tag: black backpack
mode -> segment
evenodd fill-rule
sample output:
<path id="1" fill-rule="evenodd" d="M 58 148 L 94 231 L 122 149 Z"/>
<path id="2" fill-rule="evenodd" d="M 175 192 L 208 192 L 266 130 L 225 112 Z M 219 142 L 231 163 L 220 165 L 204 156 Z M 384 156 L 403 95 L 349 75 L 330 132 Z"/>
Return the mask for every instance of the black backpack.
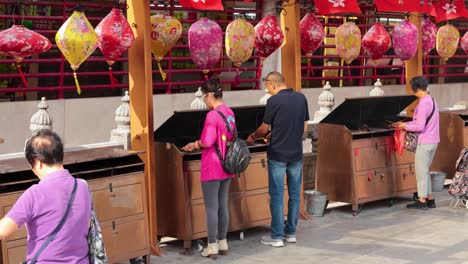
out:
<path id="1" fill-rule="evenodd" d="M 218 156 L 221 162 L 221 164 L 225 172 L 232 174 L 236 174 L 239 178 L 241 172 L 245 171 L 249 164 L 251 159 L 251 155 L 248 147 L 246 143 L 242 139 L 238 138 L 237 130 L 235 126 L 233 132 L 226 118 L 222 112 L 215 110 L 223 119 L 226 125 L 229 132 L 233 135 L 233 139 L 232 143 L 229 147 L 224 158 L 222 157 L 219 146 L 215 142 L 215 148 Z"/>

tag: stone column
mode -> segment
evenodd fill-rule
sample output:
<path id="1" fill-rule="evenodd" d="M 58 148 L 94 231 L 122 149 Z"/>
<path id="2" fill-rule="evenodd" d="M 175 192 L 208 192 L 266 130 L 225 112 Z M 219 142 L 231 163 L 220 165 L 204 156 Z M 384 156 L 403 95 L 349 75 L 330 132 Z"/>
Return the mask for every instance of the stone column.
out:
<path id="1" fill-rule="evenodd" d="M 40 109 L 31 117 L 30 122 L 30 130 L 33 134 L 43 129 L 48 129 L 52 130 L 53 119 L 49 112 L 47 111 L 48 107 L 45 97 L 42 97 L 41 100 L 37 106 Z"/>
<path id="2" fill-rule="evenodd" d="M 194 109 L 192 110 L 199 109 L 207 109 L 207 107 L 202 98 L 203 94 L 201 90 L 201 87 L 199 87 L 197 92 L 195 93 L 195 97 L 196 97 L 192 102 L 190 106 L 190 109 Z"/>
<path id="3" fill-rule="evenodd" d="M 328 81 L 327 81 L 325 86 L 323 87 L 324 91 L 320 95 L 318 99 L 318 103 L 320 107 L 319 111 L 315 112 L 313 121 L 309 122 L 309 133 L 312 138 L 312 152 L 317 153 L 318 140 L 319 134 L 318 126 L 319 122 L 331 112 L 334 105 L 334 96 L 331 92 L 331 87 Z"/>
<path id="4" fill-rule="evenodd" d="M 117 128 L 111 131 L 110 142 L 117 142 L 122 143 L 125 149 L 130 149 L 131 138 L 130 125 L 130 106 L 129 104 L 130 100 L 128 91 L 127 90 L 121 100 L 122 104 L 115 110 L 115 121 L 117 124 Z"/>
<path id="5" fill-rule="evenodd" d="M 382 82 L 381 84 L 380 79 L 377 79 L 377 80 L 374 85 L 374 88 L 370 91 L 369 95 L 372 96 L 384 96 L 384 90 L 380 87 L 382 87 Z"/>

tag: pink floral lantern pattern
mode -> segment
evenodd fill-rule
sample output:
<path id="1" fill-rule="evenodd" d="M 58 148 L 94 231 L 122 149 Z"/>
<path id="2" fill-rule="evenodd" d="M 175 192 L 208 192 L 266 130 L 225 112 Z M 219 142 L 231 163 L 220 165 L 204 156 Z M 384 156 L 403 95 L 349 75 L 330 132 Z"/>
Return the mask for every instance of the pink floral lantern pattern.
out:
<path id="1" fill-rule="evenodd" d="M 462 49 L 463 49 L 466 54 L 468 54 L 468 32 L 466 32 L 460 40 L 460 45 Z"/>
<path id="2" fill-rule="evenodd" d="M 422 22 L 422 40 L 423 52 L 424 56 L 428 55 L 434 48 L 436 44 L 436 41 L 437 27 L 429 18 L 425 18 Z"/>
<path id="3" fill-rule="evenodd" d="M 225 34 L 225 43 L 226 53 L 228 57 L 233 63 L 236 68 L 236 76 L 233 84 L 238 85 L 240 81 L 239 76 L 239 68 L 241 64 L 248 60 L 251 56 L 253 51 L 255 38 L 255 31 L 253 25 L 245 19 L 236 19 L 228 24 Z"/>
<path id="4" fill-rule="evenodd" d="M 408 60 L 415 56 L 418 46 L 418 30 L 416 26 L 408 20 L 404 20 L 394 26 L 393 35 L 392 33 L 393 43 L 393 47 L 396 55 L 404 64 Z M 405 68 L 405 64 L 402 69 L 402 73 L 400 82 L 404 84 Z"/>
<path id="5" fill-rule="evenodd" d="M 422 31 L 422 44 L 424 60 L 424 71 L 427 75 L 428 71 L 427 67 L 428 63 L 428 59 L 426 56 L 435 48 L 436 42 L 437 26 L 428 18 L 424 18 L 421 25 Z"/>
<path id="6" fill-rule="evenodd" d="M 19 72 L 24 86 L 27 87 L 28 85 L 23 73 L 21 69 L 20 62 L 26 57 L 34 55 L 48 51 L 51 47 L 51 43 L 49 39 L 40 34 L 28 29 L 21 25 L 14 25 L 10 28 L 0 32 L 0 54 L 7 56 L 13 57 L 16 63 L 17 68 Z"/>
<path id="7" fill-rule="evenodd" d="M 278 25 L 277 17 L 273 15 L 267 15 L 254 27 L 255 31 L 255 46 L 257 50 L 257 53 L 261 60 L 261 64 L 257 72 L 257 79 L 259 79 L 262 71 L 262 65 L 264 60 L 279 48 L 280 48 L 283 43 L 284 39 L 284 35 L 279 24 Z"/>
<path id="8" fill-rule="evenodd" d="M 311 61 L 311 57 L 316 50 L 321 46 L 326 35 L 323 26 L 314 14 L 308 12 L 300 22 L 301 49 L 303 50 L 306 55 L 308 63 L 309 71 L 313 74 L 312 66 Z"/>
<path id="9" fill-rule="evenodd" d="M 99 23 L 95 29 L 95 31 L 98 37 L 98 47 L 106 59 L 106 61 L 109 66 L 109 76 L 111 81 L 111 85 L 114 85 L 118 83 L 112 74 L 112 66 L 118 58 L 120 58 L 129 48 L 134 43 L 135 37 L 130 25 L 124 15 L 122 10 L 113 8 L 109 14 Z"/>
<path id="10" fill-rule="evenodd" d="M 377 22 L 369 29 L 362 39 L 362 46 L 365 51 L 369 54 L 374 62 L 374 79 L 377 79 L 377 75 L 376 71 L 377 61 L 382 58 L 385 53 L 389 50 L 391 44 L 391 40 L 389 34 L 381 23 Z"/>
<path id="11" fill-rule="evenodd" d="M 454 55 L 457 49 L 460 37 L 459 31 L 452 25 L 448 24 L 439 28 L 437 32 L 436 43 L 436 49 L 440 57 L 442 57 L 445 62 Z"/>
<path id="12" fill-rule="evenodd" d="M 190 53 L 193 61 L 202 71 L 205 75 L 206 80 L 208 78 L 207 73 L 219 62 L 222 50 L 223 34 L 221 27 L 215 22 L 207 18 L 202 18 L 190 26 L 188 33 L 188 40 Z"/>

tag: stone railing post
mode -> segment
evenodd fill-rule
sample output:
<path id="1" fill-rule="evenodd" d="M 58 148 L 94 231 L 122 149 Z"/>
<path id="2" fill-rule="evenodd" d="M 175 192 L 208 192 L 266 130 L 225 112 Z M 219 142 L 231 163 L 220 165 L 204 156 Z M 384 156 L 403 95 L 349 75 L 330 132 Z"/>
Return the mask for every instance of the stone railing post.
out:
<path id="1" fill-rule="evenodd" d="M 40 130 L 44 129 L 48 129 L 52 130 L 53 119 L 49 112 L 47 111 L 48 107 L 48 105 L 46 102 L 46 98 L 42 96 L 41 100 L 37 106 L 40 109 L 31 117 L 30 122 L 30 130 L 33 134 Z"/>
<path id="2" fill-rule="evenodd" d="M 190 106 L 190 109 L 194 110 L 201 109 L 207 109 L 207 107 L 202 98 L 203 94 L 201 90 L 201 88 L 200 86 L 195 94 L 195 98 L 196 97 L 192 102 Z"/>
<path id="3" fill-rule="evenodd" d="M 130 107 L 129 103 L 130 99 L 128 90 L 126 91 L 124 96 L 121 99 L 122 103 L 115 111 L 115 121 L 117 124 L 117 128 L 111 131 L 110 142 L 118 142 L 122 143 L 125 149 L 131 149 L 130 144 L 131 140 L 130 135 Z"/>
<path id="4" fill-rule="evenodd" d="M 381 83 L 380 79 L 377 79 L 377 80 L 374 85 L 374 88 L 370 91 L 369 95 L 372 96 L 383 96 L 384 94 L 384 90 L 380 87 L 382 87 L 382 83 Z"/>
<path id="5" fill-rule="evenodd" d="M 260 98 L 259 103 L 259 104 L 263 105 L 267 105 L 266 104 L 268 100 L 271 96 L 271 95 L 265 87 L 265 94 Z"/>
<path id="6" fill-rule="evenodd" d="M 318 102 L 320 109 L 314 113 L 314 120 L 309 123 L 309 134 L 312 139 L 312 152 L 317 154 L 318 146 L 318 141 L 319 133 L 318 126 L 319 122 L 331 112 L 334 105 L 334 96 L 331 92 L 331 87 L 328 80 L 323 88 L 324 91 L 319 95 Z"/>

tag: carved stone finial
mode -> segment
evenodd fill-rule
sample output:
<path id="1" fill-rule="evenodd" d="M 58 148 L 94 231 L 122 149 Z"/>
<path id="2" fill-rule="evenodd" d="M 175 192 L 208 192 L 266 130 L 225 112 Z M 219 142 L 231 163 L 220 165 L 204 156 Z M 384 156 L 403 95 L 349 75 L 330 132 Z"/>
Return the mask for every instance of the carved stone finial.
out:
<path id="1" fill-rule="evenodd" d="M 41 100 L 37 106 L 40 109 L 31 117 L 30 122 L 30 130 L 33 134 L 38 131 L 42 129 L 48 129 L 52 130 L 53 119 L 49 112 L 47 111 L 48 107 L 48 105 L 46 102 L 46 98 L 42 96 Z"/>
<path id="2" fill-rule="evenodd" d="M 271 95 L 265 87 L 265 93 L 259 101 L 259 104 L 263 105 L 267 105 L 266 104 L 268 100 L 271 96 Z"/>
<path id="3" fill-rule="evenodd" d="M 124 96 L 121 99 L 122 103 L 115 111 L 115 121 L 117 124 L 117 128 L 112 130 L 111 133 L 110 141 L 114 141 L 121 142 L 124 146 L 125 149 L 130 149 L 130 107 L 129 103 L 130 99 L 128 91 L 126 91 Z"/>
<path id="4" fill-rule="evenodd" d="M 318 103 L 320 107 L 319 111 L 316 111 L 314 115 L 314 121 L 318 121 L 317 122 L 321 120 L 331 112 L 334 104 L 334 96 L 330 91 L 332 87 L 330 85 L 328 81 L 327 81 L 325 86 L 323 87 L 324 91 L 320 94 L 318 101 Z"/>
<path id="5" fill-rule="evenodd" d="M 370 91 L 369 95 L 372 96 L 383 96 L 384 94 L 384 90 L 380 87 L 382 87 L 382 83 L 381 83 L 380 79 L 377 79 L 377 80 L 374 85 L 374 88 Z"/>
<path id="6" fill-rule="evenodd" d="M 207 109 L 207 107 L 202 98 L 203 94 L 201 90 L 201 87 L 198 87 L 198 89 L 196 93 L 195 92 L 195 97 L 196 97 L 192 102 L 190 106 L 191 109 L 195 110 L 199 109 L 204 110 L 202 109 Z"/>

